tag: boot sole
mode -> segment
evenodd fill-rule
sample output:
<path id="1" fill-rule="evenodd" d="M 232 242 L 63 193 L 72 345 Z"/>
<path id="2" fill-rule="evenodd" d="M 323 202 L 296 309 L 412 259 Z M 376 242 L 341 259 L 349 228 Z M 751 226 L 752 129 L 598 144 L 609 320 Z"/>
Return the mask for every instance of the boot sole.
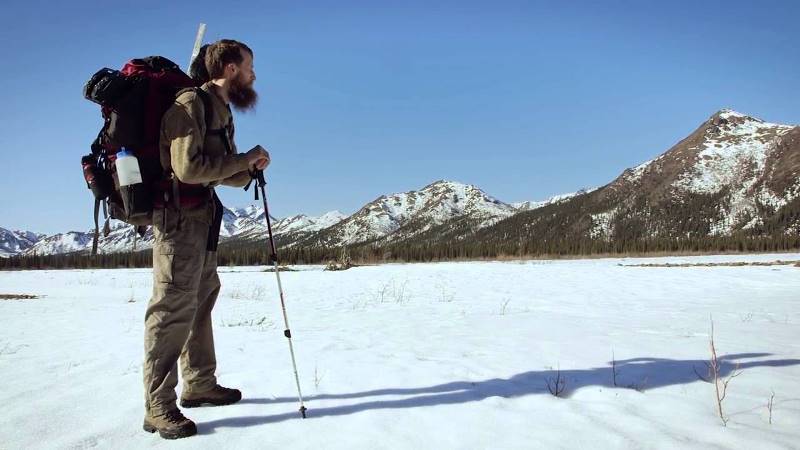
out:
<path id="1" fill-rule="evenodd" d="M 186 400 L 182 399 L 180 401 L 180 406 L 186 408 L 193 408 L 205 406 L 223 406 L 233 404 L 238 402 L 242 399 L 240 398 L 235 399 L 224 401 L 205 399 Z"/>
<path id="2" fill-rule="evenodd" d="M 147 423 L 143 423 L 143 430 L 149 433 L 155 433 L 157 430 L 161 438 L 172 440 L 193 436 L 197 433 L 196 427 L 190 428 L 186 430 L 181 430 L 173 432 L 168 432 L 161 430 L 159 430 L 155 427 Z"/>

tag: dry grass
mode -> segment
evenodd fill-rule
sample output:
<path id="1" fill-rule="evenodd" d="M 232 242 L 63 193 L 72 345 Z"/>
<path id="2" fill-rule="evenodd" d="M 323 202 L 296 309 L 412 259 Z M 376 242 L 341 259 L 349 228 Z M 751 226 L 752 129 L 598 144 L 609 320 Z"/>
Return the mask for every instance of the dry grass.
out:
<path id="1" fill-rule="evenodd" d="M 0 294 L 0 300 L 7 300 L 30 299 L 36 299 L 40 298 L 40 297 L 36 295 L 22 294 Z"/>
<path id="2" fill-rule="evenodd" d="M 278 269 L 279 272 L 294 272 L 298 271 L 298 270 L 288 266 L 279 266 Z M 272 273 L 276 272 L 274 267 L 269 267 L 265 269 L 264 268 L 263 272 L 268 272 Z"/>
<path id="3" fill-rule="evenodd" d="M 503 254 L 491 257 L 472 257 L 434 258 L 429 261 L 411 261 L 400 259 L 356 259 L 357 266 L 379 266 L 385 264 L 418 264 L 446 262 L 512 262 L 578 260 L 613 259 L 620 259 L 625 258 L 632 259 L 641 258 L 674 257 L 707 256 L 743 255 L 764 254 L 781 254 L 795 252 L 795 250 L 760 252 L 755 251 L 745 252 L 729 250 L 730 251 L 664 251 L 632 252 L 558 255 L 558 254 L 526 255 L 509 255 Z M 796 262 L 800 268 L 800 260 L 786 262 L 790 264 Z"/>
<path id="4" fill-rule="evenodd" d="M 775 260 L 777 261 L 763 262 L 727 262 L 705 263 L 658 263 L 636 264 L 630 264 L 626 265 L 622 264 L 618 264 L 619 266 L 626 267 L 733 267 L 756 266 L 794 265 L 796 267 L 800 267 L 800 260 L 785 261 L 781 260 Z"/>

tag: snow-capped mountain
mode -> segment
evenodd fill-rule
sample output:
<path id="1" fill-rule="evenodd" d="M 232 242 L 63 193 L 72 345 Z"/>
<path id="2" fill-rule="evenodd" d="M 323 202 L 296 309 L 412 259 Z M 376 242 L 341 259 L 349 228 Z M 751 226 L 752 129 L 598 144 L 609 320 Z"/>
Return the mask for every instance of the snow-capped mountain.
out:
<path id="1" fill-rule="evenodd" d="M 71 231 L 48 236 L 41 239 L 32 246 L 20 253 L 24 255 L 31 255 L 36 254 L 40 255 L 68 253 L 84 250 L 88 248 L 91 249 L 92 243 L 92 234 L 84 232 Z"/>
<path id="2" fill-rule="evenodd" d="M 519 211 L 531 210 L 543 207 L 548 205 L 565 201 L 578 195 L 582 195 L 597 190 L 596 186 L 595 188 L 585 189 L 578 190 L 578 191 L 569 193 L 556 195 L 542 201 L 529 201 L 512 203 L 510 204 Z"/>
<path id="3" fill-rule="evenodd" d="M 98 242 L 98 253 L 108 253 L 146 249 L 152 247 L 152 231 L 148 230 L 144 237 L 137 236 L 133 226 L 112 219 L 109 223 L 109 236 L 103 236 L 102 221 Z M 94 237 L 94 228 L 85 232 L 75 231 L 66 232 L 44 237 L 31 247 L 20 254 L 26 255 L 36 254 L 41 255 L 91 251 Z"/>
<path id="4" fill-rule="evenodd" d="M 8 230 L 4 228 L 0 228 L 0 257 L 5 257 L 23 252 L 35 245 L 38 240 L 42 239 L 45 235 L 28 231 Z"/>
<path id="5" fill-rule="evenodd" d="M 8 242 L 0 252 L 0 256 L 10 256 L 16 254 L 30 255 L 37 254 L 41 255 L 91 251 L 94 235 L 94 229 L 83 232 L 73 231 L 47 236 L 32 233 L 14 232 L 0 229 L 0 239 Z M 267 229 L 263 208 L 249 206 L 245 208 L 225 209 L 220 232 L 221 241 L 232 239 L 260 239 L 267 236 Z M 152 248 L 153 242 L 152 229 L 148 229 L 143 237 L 138 236 L 133 226 L 112 219 L 109 224 L 110 231 L 107 237 L 103 235 L 102 224 L 98 241 L 98 253 L 111 253 Z M 276 237 L 286 234 L 311 233 L 330 226 L 343 219 L 345 215 L 338 211 L 332 211 L 317 217 L 299 215 L 281 219 L 273 219 L 273 233 Z M 36 242 L 28 244 L 20 236 L 36 237 Z"/>
<path id="6" fill-rule="evenodd" d="M 332 211 L 317 217 L 312 217 L 302 214 L 281 219 L 274 223 L 273 228 L 273 233 L 280 234 L 302 232 L 315 232 L 332 226 L 344 220 L 347 216 L 339 211 Z"/>
<path id="7" fill-rule="evenodd" d="M 487 226 L 518 211 L 515 207 L 490 196 L 475 186 L 452 181 L 439 180 L 419 190 L 382 196 L 367 204 L 354 214 L 302 243 L 312 245 L 337 246 L 377 240 L 391 241 L 410 238 L 431 228 L 456 218 L 466 218 L 474 222 L 477 227 Z"/>
<path id="8" fill-rule="evenodd" d="M 303 214 L 279 218 L 271 217 L 273 233 L 283 247 L 299 244 L 337 246 L 377 240 L 389 242 L 412 238 L 431 229 L 456 219 L 467 224 L 470 230 L 489 226 L 520 211 L 533 209 L 570 198 L 586 191 L 555 196 L 544 201 L 509 204 L 500 201 L 474 186 L 457 182 L 440 180 L 417 191 L 384 195 L 367 204 L 350 216 L 335 210 L 316 217 Z M 265 238 L 268 234 L 263 208 L 253 205 L 242 208 L 225 208 L 220 232 L 221 242 L 237 240 L 253 240 Z M 94 233 L 92 229 L 85 232 L 74 231 L 48 236 L 38 236 L 38 242 L 5 254 L 56 254 L 74 252 L 87 252 L 91 250 Z M 98 244 L 98 253 L 111 253 L 152 248 L 153 236 L 150 228 L 143 237 L 137 235 L 133 226 L 111 219 L 109 236 L 103 236 L 102 225 Z"/>
<path id="9" fill-rule="evenodd" d="M 739 236 L 796 236 L 800 229 L 800 127 L 770 123 L 725 108 L 714 114 L 689 135 L 658 157 L 625 171 L 611 183 L 591 192 L 516 215 L 481 233 L 476 239 L 517 242 L 521 246 L 547 242 L 550 248 L 565 242 L 579 243 L 594 240 L 622 243 L 630 249 L 631 243 L 659 239 L 661 243 L 679 240 Z"/>
<path id="10" fill-rule="evenodd" d="M 661 197 L 677 199 L 694 198 L 706 196 L 718 197 L 716 208 L 708 214 L 710 235 L 727 235 L 735 231 L 752 229 L 762 226 L 767 217 L 791 202 L 800 195 L 800 157 L 797 144 L 800 127 L 771 123 L 728 109 L 723 109 L 712 116 L 688 137 L 658 157 L 626 171 L 610 185 L 613 189 L 646 192 L 653 201 Z"/>
<path id="11" fill-rule="evenodd" d="M 727 109 L 714 114 L 687 137 L 656 158 L 627 170 L 606 186 L 555 196 L 543 201 L 508 204 L 494 198 L 475 186 L 452 181 L 437 181 L 419 190 L 380 196 L 350 216 L 334 211 L 315 218 L 302 214 L 272 220 L 273 231 L 282 246 L 325 247 L 366 244 L 373 246 L 414 244 L 433 245 L 464 240 L 509 247 L 503 251 L 517 252 L 530 247 L 531 242 L 547 243 L 546 252 L 563 242 L 585 247 L 588 241 L 636 243 L 648 239 L 698 239 L 744 233 L 748 236 L 797 235 L 800 231 L 800 127 L 770 123 Z M 70 232 L 48 237 L 2 230 L 0 254 L 31 253 L 47 254 L 91 250 L 92 233 Z M 224 210 L 221 242 L 261 239 L 267 236 L 263 208 L 252 206 Z M 110 235 L 100 239 L 99 252 L 112 252 L 134 249 L 134 228 L 118 222 L 112 225 Z M 137 249 L 151 247 L 152 235 L 135 239 Z"/>

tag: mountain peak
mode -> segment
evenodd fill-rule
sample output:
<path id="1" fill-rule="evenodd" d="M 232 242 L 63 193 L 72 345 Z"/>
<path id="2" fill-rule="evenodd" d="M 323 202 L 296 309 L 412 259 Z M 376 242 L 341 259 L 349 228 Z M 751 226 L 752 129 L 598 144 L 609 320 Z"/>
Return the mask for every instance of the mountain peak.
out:
<path id="1" fill-rule="evenodd" d="M 735 123 L 742 123 L 750 121 L 754 121 L 762 124 L 764 121 L 758 118 L 733 110 L 734 109 L 723 108 L 715 113 L 709 118 L 708 122 L 715 125 L 722 123 L 734 122 Z"/>
<path id="2" fill-rule="evenodd" d="M 435 181 L 426 186 L 421 189 L 424 190 L 431 188 L 444 187 L 455 187 L 453 186 L 462 187 L 467 187 L 472 186 L 457 181 L 441 179 L 436 181 Z"/>

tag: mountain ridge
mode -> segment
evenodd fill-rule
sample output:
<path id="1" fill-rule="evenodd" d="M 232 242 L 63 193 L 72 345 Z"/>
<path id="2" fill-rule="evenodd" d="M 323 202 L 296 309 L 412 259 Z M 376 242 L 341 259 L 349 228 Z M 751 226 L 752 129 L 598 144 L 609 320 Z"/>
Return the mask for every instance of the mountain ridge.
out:
<path id="1" fill-rule="evenodd" d="M 606 185 L 554 196 L 544 201 L 505 203 L 473 185 L 447 180 L 437 180 L 417 190 L 380 195 L 349 216 L 336 210 L 316 217 L 300 214 L 273 220 L 273 230 L 280 246 L 323 248 L 354 246 L 436 245 L 470 239 L 528 248 L 560 241 L 622 243 L 654 239 L 698 239 L 738 235 L 758 236 L 800 233 L 800 127 L 767 122 L 729 109 L 723 109 L 713 114 L 688 135 L 654 158 L 624 170 Z M 32 233 L 0 229 L 0 256 L 88 251 L 87 233 L 71 232 L 48 236 Z M 263 239 L 267 235 L 263 209 L 251 204 L 243 208 L 225 208 L 221 237 L 223 243 Z M 121 223 L 112 225 L 109 236 L 101 238 L 100 251 L 113 252 L 152 246 L 152 234 L 139 239 L 134 238 L 132 228 Z"/>

